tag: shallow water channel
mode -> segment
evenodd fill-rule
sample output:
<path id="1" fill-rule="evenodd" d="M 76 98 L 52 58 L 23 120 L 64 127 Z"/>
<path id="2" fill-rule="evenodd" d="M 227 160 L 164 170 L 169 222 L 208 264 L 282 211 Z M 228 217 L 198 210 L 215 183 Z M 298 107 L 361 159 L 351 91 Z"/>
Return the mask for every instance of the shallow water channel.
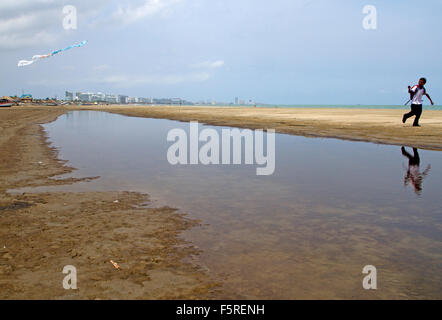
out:
<path id="1" fill-rule="evenodd" d="M 171 165 L 167 159 L 167 151 L 173 143 L 166 140 L 168 132 L 177 128 L 189 132 L 189 123 L 165 120 L 131 117 L 96 111 L 73 111 L 59 117 L 56 121 L 44 125 L 50 141 L 60 152 L 60 158 L 68 161 L 68 165 L 78 168 L 69 177 L 101 176 L 96 180 L 65 186 L 37 188 L 46 191 L 128 190 L 148 193 L 156 205 L 169 205 L 202 221 L 202 225 L 184 233 L 184 237 L 203 250 L 202 254 L 195 258 L 200 265 L 223 284 L 220 297 L 239 298 L 300 299 L 307 298 L 442 298 L 442 153 L 401 147 L 330 139 L 309 138 L 280 134 L 275 135 L 275 172 L 268 176 L 257 176 L 256 169 L 260 165 Z M 365 265 L 374 265 L 377 271 L 377 290 L 365 290 L 361 284 L 365 276 L 362 272 Z M 200 125 L 198 129 L 213 128 L 221 135 L 221 127 Z"/>

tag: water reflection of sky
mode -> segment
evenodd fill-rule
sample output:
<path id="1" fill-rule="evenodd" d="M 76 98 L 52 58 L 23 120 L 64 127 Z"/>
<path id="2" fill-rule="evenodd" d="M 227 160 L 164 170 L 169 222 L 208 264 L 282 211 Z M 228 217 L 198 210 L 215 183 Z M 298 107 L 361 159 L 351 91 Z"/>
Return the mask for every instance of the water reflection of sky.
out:
<path id="1" fill-rule="evenodd" d="M 60 149 L 60 157 L 77 169 L 75 176 L 102 176 L 92 182 L 57 188 L 80 190 L 134 190 L 148 193 L 160 203 L 175 206 L 208 224 L 185 235 L 205 251 L 199 261 L 218 274 L 228 274 L 224 288 L 242 298 L 267 297 L 284 298 L 307 297 L 336 297 L 337 292 L 341 292 L 341 297 L 364 296 L 359 287 L 361 270 L 364 265 L 378 263 L 391 278 L 384 279 L 385 291 L 377 293 L 379 297 L 395 297 L 399 294 L 410 296 L 441 297 L 441 262 L 442 152 L 415 150 L 419 155 L 419 165 L 417 169 L 414 149 L 401 147 L 329 139 L 309 138 L 277 134 L 276 139 L 276 170 L 273 176 L 256 176 L 255 166 L 171 166 L 166 159 L 167 148 L 172 144 L 166 141 L 167 132 L 173 128 L 182 128 L 188 131 L 188 124 L 174 121 L 128 117 L 106 113 L 83 111 L 75 111 L 61 117 L 56 121 L 45 126 L 52 144 Z M 320 282 L 331 270 L 342 273 L 321 286 Z M 410 181 L 410 174 L 421 179 L 419 192 Z M 425 172 L 430 163 L 431 169 Z"/>

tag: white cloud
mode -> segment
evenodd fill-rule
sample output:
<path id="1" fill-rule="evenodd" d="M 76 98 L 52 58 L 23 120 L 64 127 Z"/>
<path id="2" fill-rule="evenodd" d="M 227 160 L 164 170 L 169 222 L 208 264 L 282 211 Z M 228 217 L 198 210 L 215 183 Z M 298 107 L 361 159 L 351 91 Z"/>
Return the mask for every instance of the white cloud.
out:
<path id="1" fill-rule="evenodd" d="M 43 12 L 34 12 L 12 16 L 5 18 L 0 18 L 0 49 L 13 49 L 36 45 L 37 44 L 44 45 L 53 42 L 56 38 L 56 34 L 50 30 L 52 25 L 51 22 L 54 18 L 54 10 L 50 10 Z"/>
<path id="2" fill-rule="evenodd" d="M 2 18 L 20 15 L 31 13 L 34 13 L 39 11 L 43 11 L 51 9 L 55 6 L 59 6 L 62 1 L 48 0 L 0 0 L 0 17 Z"/>
<path id="3" fill-rule="evenodd" d="M 103 65 L 97 65 L 93 66 L 93 70 L 95 71 L 102 72 L 100 71 L 105 71 L 111 68 L 110 67 L 110 66 L 106 64 L 101 64 Z"/>
<path id="4" fill-rule="evenodd" d="M 22 15 L 4 19 L 0 20 L 0 33 L 4 34 L 5 33 L 10 33 L 19 32 L 30 29 L 31 27 L 35 27 L 35 26 L 39 21 L 38 16 L 35 14 L 30 14 L 26 15 Z"/>
<path id="5" fill-rule="evenodd" d="M 62 12 L 64 6 L 71 3 L 73 0 L 0 0 L 0 49 L 16 49 L 35 46 L 43 47 L 54 42 L 64 34 L 62 23 L 64 16 Z M 97 13 L 97 9 L 101 7 L 107 1 L 103 0 L 89 0 L 76 4 L 79 13 L 79 18 L 86 20 Z"/>
<path id="6" fill-rule="evenodd" d="M 134 1 L 125 1 L 93 0 L 83 1 L 61 0 L 0 0 L 0 49 L 17 49 L 25 47 L 30 47 L 38 45 L 41 47 L 52 43 L 63 36 L 65 31 L 62 27 L 62 23 L 64 16 L 62 10 L 65 5 L 73 5 L 77 8 L 77 12 L 80 26 L 84 28 L 94 26 L 104 26 L 103 22 L 111 23 L 113 25 L 130 24 L 155 15 L 164 15 L 168 13 L 174 5 L 183 0 L 152 0 Z"/>
<path id="7" fill-rule="evenodd" d="M 4 34 L 0 35 L 0 49 L 15 49 L 24 47 L 33 46 L 45 44 L 54 43 L 56 39 L 55 35 L 48 32 L 43 31 L 36 34 L 31 35 L 25 34 Z M 47 52 L 39 52 L 43 54 Z"/>
<path id="8" fill-rule="evenodd" d="M 193 68 L 202 68 L 215 69 L 224 66 L 225 62 L 222 60 L 219 60 L 215 61 L 206 61 L 195 64 L 192 65 Z"/>
<path id="9" fill-rule="evenodd" d="M 123 23 L 128 24 L 136 22 L 150 16 L 161 13 L 166 13 L 172 6 L 181 1 L 182 0 L 144 0 L 143 3 L 136 6 L 130 5 L 123 6 L 119 6 L 117 10 L 113 13 L 112 17 L 114 21 Z"/>
<path id="10" fill-rule="evenodd" d="M 112 75 L 92 78 L 88 80 L 94 83 L 111 85 L 117 87 L 133 87 L 143 85 L 173 85 L 182 83 L 195 82 L 202 82 L 206 81 L 210 78 L 210 74 L 206 72 L 201 72 L 197 73 L 177 74 L 168 74 L 146 75 L 141 76 L 133 75 Z"/>
<path id="11" fill-rule="evenodd" d="M 79 86 L 96 85 L 109 86 L 115 88 L 128 88 L 149 85 L 173 85 L 185 83 L 199 83 L 204 82 L 210 79 L 211 75 L 206 72 L 195 72 L 197 73 L 167 74 L 133 75 L 124 74 L 104 75 L 85 76 L 81 78 L 76 77 L 72 79 L 68 77 L 56 78 L 58 77 L 31 79 L 26 82 L 29 85 L 48 87 L 52 88 L 54 84 L 66 86 Z"/>

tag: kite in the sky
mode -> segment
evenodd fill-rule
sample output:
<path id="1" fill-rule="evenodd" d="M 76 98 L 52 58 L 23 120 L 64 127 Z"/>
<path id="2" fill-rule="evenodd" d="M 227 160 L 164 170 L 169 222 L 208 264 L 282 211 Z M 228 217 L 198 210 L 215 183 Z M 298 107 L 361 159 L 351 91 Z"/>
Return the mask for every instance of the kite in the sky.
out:
<path id="1" fill-rule="evenodd" d="M 21 67 L 29 65 L 39 60 L 50 57 L 60 52 L 66 51 L 73 48 L 77 47 L 81 47 L 85 45 L 88 42 L 86 41 L 81 41 L 83 42 L 66 47 L 66 48 L 54 51 L 51 53 L 44 55 L 34 55 L 30 61 L 26 60 L 20 60 L 18 63 L 18 67 Z"/>

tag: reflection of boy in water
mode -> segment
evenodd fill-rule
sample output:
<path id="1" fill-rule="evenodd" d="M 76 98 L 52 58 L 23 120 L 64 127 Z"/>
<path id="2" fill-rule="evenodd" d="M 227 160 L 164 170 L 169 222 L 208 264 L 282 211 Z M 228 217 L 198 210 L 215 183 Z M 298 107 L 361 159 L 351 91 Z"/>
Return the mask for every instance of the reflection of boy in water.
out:
<path id="1" fill-rule="evenodd" d="M 409 164 L 406 175 L 404 179 L 404 185 L 407 186 L 410 182 L 413 186 L 416 194 L 420 194 L 422 190 L 422 182 L 424 177 L 429 173 L 431 167 L 429 164 L 426 169 L 421 173 L 419 169 L 420 164 L 420 160 L 418 150 L 415 148 L 413 148 L 413 157 L 410 153 L 409 154 L 403 146 L 402 149 L 402 154 L 409 159 Z"/>

